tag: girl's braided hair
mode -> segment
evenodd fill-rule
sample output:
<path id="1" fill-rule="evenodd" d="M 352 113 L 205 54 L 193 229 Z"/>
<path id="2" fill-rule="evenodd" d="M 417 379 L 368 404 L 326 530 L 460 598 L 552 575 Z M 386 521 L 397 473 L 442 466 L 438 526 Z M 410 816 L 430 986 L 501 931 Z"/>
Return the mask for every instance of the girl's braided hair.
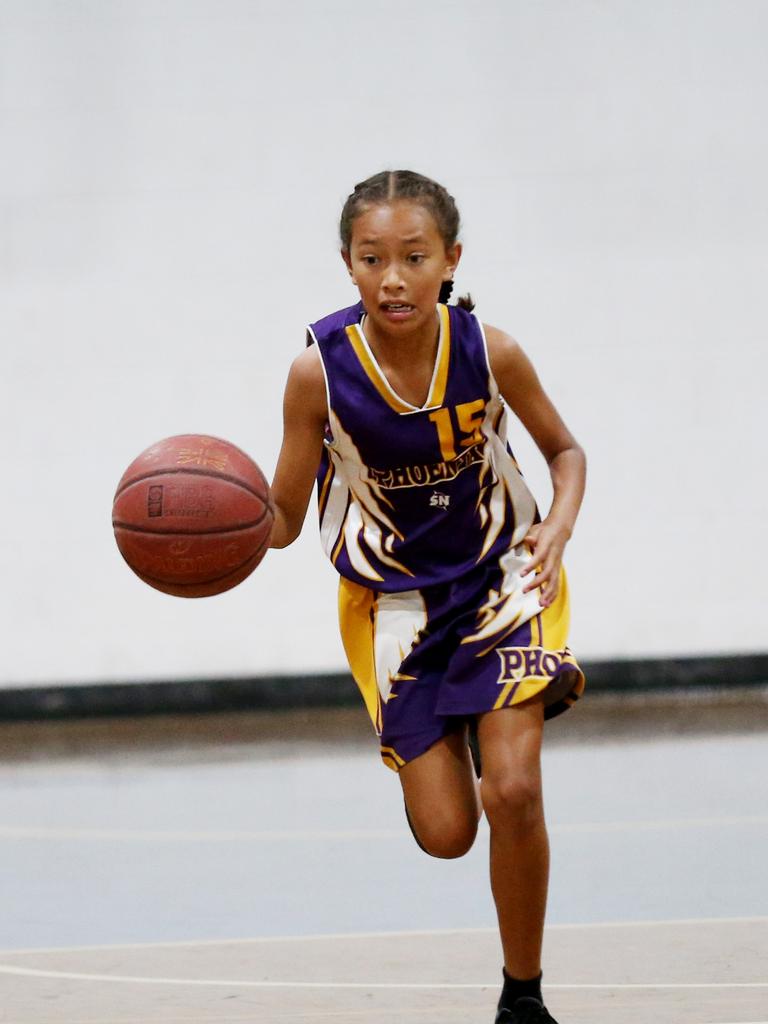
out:
<path id="1" fill-rule="evenodd" d="M 348 252 L 350 248 L 353 222 L 368 206 L 392 202 L 399 199 L 417 202 L 428 210 L 433 216 L 446 248 L 452 247 L 457 241 L 460 223 L 459 214 L 454 199 L 445 188 L 430 178 L 409 170 L 382 171 L 357 184 L 345 202 L 340 219 L 340 234 L 342 249 Z M 453 281 L 447 281 L 442 284 L 439 296 L 439 303 L 447 303 L 453 288 Z M 459 297 L 456 304 L 470 311 L 475 307 L 470 295 Z"/>

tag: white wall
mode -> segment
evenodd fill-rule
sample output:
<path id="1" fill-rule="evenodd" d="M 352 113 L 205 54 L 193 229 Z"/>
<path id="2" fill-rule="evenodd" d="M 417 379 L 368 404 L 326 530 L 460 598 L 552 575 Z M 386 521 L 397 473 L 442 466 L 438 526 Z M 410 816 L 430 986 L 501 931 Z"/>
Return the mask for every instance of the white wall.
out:
<path id="1" fill-rule="evenodd" d="M 389 0 L 384 4 L 211 0 L 6 0 L 0 3 L 0 295 L 2 458 L 0 684 L 338 669 L 344 663 L 335 623 L 335 575 L 320 552 L 313 507 L 299 543 L 270 557 L 244 585 L 218 598 L 188 602 L 151 591 L 124 567 L 110 532 L 113 488 L 130 458 L 156 439 L 185 431 L 223 435 L 246 449 L 271 473 L 280 443 L 282 386 L 290 361 L 303 345 L 304 323 L 355 299 L 337 256 L 336 223 L 342 201 L 356 181 L 384 167 L 410 166 L 444 181 L 460 201 L 466 251 L 457 286 L 473 290 L 482 317 L 519 337 L 590 458 L 590 492 L 568 555 L 574 601 L 573 646 L 583 657 L 764 649 L 766 481 L 763 447 L 766 364 L 768 5 L 760 0 L 667 2 Z M 543 505 L 548 500 L 547 468 L 518 430 L 513 443 Z"/>

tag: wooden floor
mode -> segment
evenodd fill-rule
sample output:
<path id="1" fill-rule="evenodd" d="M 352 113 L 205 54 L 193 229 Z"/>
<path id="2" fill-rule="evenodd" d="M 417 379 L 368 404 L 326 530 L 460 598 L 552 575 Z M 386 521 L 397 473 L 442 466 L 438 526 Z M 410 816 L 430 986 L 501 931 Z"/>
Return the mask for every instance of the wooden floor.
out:
<path id="1" fill-rule="evenodd" d="M 0 728 L 0 1020 L 5 1024 L 205 1024 L 302 1022 L 430 1024 L 491 1024 L 500 987 L 500 951 L 487 879 L 488 833 L 484 825 L 473 850 L 459 861 L 434 861 L 416 847 L 404 822 L 398 779 L 380 765 L 364 714 L 338 711 L 315 716 L 301 713 L 7 725 Z M 683 699 L 673 695 L 627 702 L 595 697 L 548 727 L 543 769 L 553 860 L 544 963 L 546 1004 L 561 1024 L 768 1024 L 768 705 L 765 690 Z"/>

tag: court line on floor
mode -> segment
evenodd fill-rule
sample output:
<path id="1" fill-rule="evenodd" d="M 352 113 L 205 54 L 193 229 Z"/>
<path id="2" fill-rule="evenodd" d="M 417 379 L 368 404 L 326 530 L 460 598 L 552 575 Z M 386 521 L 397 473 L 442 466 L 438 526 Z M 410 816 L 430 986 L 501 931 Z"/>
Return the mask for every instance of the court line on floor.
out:
<path id="1" fill-rule="evenodd" d="M 472 927 L 357 932 L 323 933 L 296 935 L 255 936 L 236 938 L 173 940 L 169 941 L 87 945 L 56 947 L 39 947 L 0 950 L 0 956 L 29 955 L 48 953 L 64 953 L 176 948 L 243 945 L 248 944 L 279 943 L 375 939 L 387 940 L 414 937 L 436 937 L 458 935 L 498 934 L 498 926 Z M 659 919 L 627 921 L 575 922 L 552 923 L 545 926 L 545 933 L 552 931 L 615 928 L 646 928 L 694 925 L 718 925 L 760 923 L 768 922 L 768 915 Z"/>
<path id="2" fill-rule="evenodd" d="M 230 830 L 214 831 L 110 829 L 88 828 L 77 829 L 40 826 L 5 826 L 0 826 L 0 839 L 24 839 L 96 841 L 204 842 L 271 841 L 322 841 L 355 840 L 411 839 L 410 831 L 400 829 L 306 830 Z"/>
<path id="3" fill-rule="evenodd" d="M 283 1016 L 282 1020 L 307 1024 L 311 1022 L 326 1021 L 331 1022 L 340 1020 L 348 1024 L 352 1021 L 377 1022 L 384 1024 L 391 1024 L 392 1009 L 375 1009 L 367 1007 L 359 1010 L 349 1009 L 324 1011 L 316 1009 L 305 1011 L 294 1010 L 289 1018 Z M 250 1014 L 238 1014 L 191 1016 L 163 1018 L 163 1024 L 254 1024 L 254 1015 L 252 1010 Z M 112 1016 L 106 1018 L 95 1018 L 81 1019 L 67 1018 L 66 1024 L 147 1024 L 147 1016 L 126 1018 L 122 1016 L 118 1019 Z M 429 1024 L 434 1024 L 435 1010 L 416 1008 L 410 1006 L 397 1014 L 407 1014 L 409 1021 L 425 1021 Z M 461 1016 L 455 1013 L 449 1018 L 441 1008 L 440 1019 L 457 1024 L 466 1024 L 466 1011 L 459 1011 Z M 47 1018 L 35 1018 L 34 1024 L 61 1024 L 61 1019 Z M 768 1024 L 768 1022 L 738 1022 L 738 1024 Z"/>
<path id="4" fill-rule="evenodd" d="M 411 833 L 404 829 L 300 830 L 226 830 L 216 831 L 74 828 L 20 825 L 2 825 L 0 829 L 0 839 L 16 840 L 162 842 L 221 842 L 332 841 L 402 839 L 411 840 Z M 749 815 L 744 816 L 550 824 L 549 829 L 550 834 L 588 834 L 654 831 L 768 825 L 768 815 Z"/>
<path id="5" fill-rule="evenodd" d="M 341 1019 L 346 1022 L 359 1019 L 366 1021 L 378 1021 L 390 1024 L 392 1015 L 392 1009 L 382 1009 L 376 1010 L 369 1007 L 363 1010 L 354 1010 L 350 1009 L 325 1011 L 315 1009 L 310 1011 L 293 1011 L 289 1021 L 296 1022 L 333 1021 Z M 224 1016 L 191 1016 L 163 1018 L 163 1024 L 254 1024 L 253 1010 L 249 1013 L 235 1016 L 229 1013 Z M 118 1022 L 115 1017 L 93 1019 L 68 1019 L 66 1024 L 147 1024 L 147 1016 L 126 1018 L 121 1016 Z M 423 1010 L 407 1007 L 408 1018 L 428 1019 L 429 1024 L 433 1024 L 434 1016 L 434 1009 Z M 43 1018 L 35 1020 L 34 1024 L 61 1024 L 61 1019 Z M 768 1024 L 768 1022 L 738 1022 L 738 1024 Z M 458 1023 L 460 1018 L 454 1015 L 451 1019 Z M 441 1021 L 446 1016 L 441 1009 Z"/>
<path id="6" fill-rule="evenodd" d="M 305 981 L 270 981 L 247 979 L 214 979 L 131 976 L 47 970 L 40 968 L 27 968 L 0 964 L 0 974 L 77 981 L 89 981 L 117 983 L 206 987 L 229 987 L 267 989 L 282 988 L 306 989 L 361 990 L 470 990 L 495 988 L 499 985 L 497 980 L 482 983 L 353 982 Z M 547 990 L 673 990 L 768 989 L 768 982 L 686 983 L 614 983 L 567 984 L 559 983 L 547 984 Z"/>
<path id="7" fill-rule="evenodd" d="M 362 1010 L 347 1008 L 343 1010 L 325 1010 L 297 1011 L 291 1016 L 291 1020 L 303 1021 L 345 1019 L 361 1017 L 367 1020 L 390 1020 L 393 1010 L 368 1007 Z M 234 1016 L 231 1012 L 221 1016 L 217 1015 L 193 1016 L 187 1014 L 163 1019 L 169 1024 L 225 1024 L 253 1024 L 253 1013 Z M 96 1019 L 89 1016 L 88 1020 L 69 1018 L 67 1024 L 118 1024 L 114 1017 Z M 409 1020 L 413 1016 L 434 1018 L 434 1008 L 428 1009 L 409 1007 L 399 1013 L 408 1013 Z M 146 1024 L 146 1016 L 129 1018 L 121 1017 L 119 1024 Z M 768 1024 L 766 1020 L 761 1021 L 701 1022 L 701 1024 Z M 60 1017 L 55 1021 L 51 1018 L 40 1018 L 37 1024 L 60 1024 Z M 443 1011 L 440 1016 L 446 1016 Z"/>

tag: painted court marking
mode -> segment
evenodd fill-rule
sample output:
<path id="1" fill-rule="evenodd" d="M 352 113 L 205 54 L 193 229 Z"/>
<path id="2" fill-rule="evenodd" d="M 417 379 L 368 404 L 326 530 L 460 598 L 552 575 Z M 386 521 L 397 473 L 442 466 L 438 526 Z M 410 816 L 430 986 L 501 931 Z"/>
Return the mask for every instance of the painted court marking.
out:
<path id="1" fill-rule="evenodd" d="M 494 988 L 499 986 L 497 980 L 484 983 L 419 983 L 264 981 L 233 979 L 172 978 L 96 974 L 27 968 L 0 964 L 0 974 L 71 980 L 143 984 L 221 987 L 318 989 L 371 990 L 468 990 Z M 636 983 L 598 984 L 548 984 L 547 988 L 553 990 L 636 990 L 663 989 L 667 990 L 694 989 L 745 989 L 768 988 L 768 982 L 730 983 Z"/>
<path id="2" fill-rule="evenodd" d="M 224 842 L 317 841 L 411 839 L 411 833 L 403 829 L 307 830 L 224 830 L 220 831 L 66 828 L 20 825 L 2 825 L 0 829 L 0 839 L 14 840 L 164 842 Z M 750 815 L 746 816 L 572 823 L 553 824 L 548 827 L 551 834 L 594 834 L 616 832 L 630 832 L 768 825 L 768 815 Z"/>
<path id="3" fill-rule="evenodd" d="M 32 955 L 46 953 L 63 953 L 129 950 L 238 945 L 265 943 L 279 943 L 374 939 L 392 939 L 414 937 L 484 934 L 498 934 L 498 927 L 474 927 L 361 932 L 323 933 L 296 935 L 255 936 L 229 939 L 196 939 L 149 942 L 88 945 L 60 947 L 40 947 L 0 950 L 0 955 Z M 606 929 L 604 928 L 649 928 L 685 925 L 714 925 L 768 922 L 768 915 L 751 915 L 747 916 L 606 921 L 577 923 L 569 922 L 546 924 L 546 931 Z"/>
<path id="4" fill-rule="evenodd" d="M 495 988 L 498 982 L 469 983 L 424 982 L 420 983 L 372 982 L 353 982 L 259 981 L 251 979 L 215 979 L 154 977 L 61 971 L 25 967 L 0 963 L 0 974 L 32 977 L 145 985 L 168 985 L 206 987 L 235 987 L 265 989 L 285 988 L 304 989 L 387 990 L 465 990 Z M 104 946 L 15 951 L 29 954 L 48 952 L 68 953 L 85 950 L 98 951 L 121 949 L 137 949 L 176 946 L 197 946 L 262 942 L 375 938 L 389 938 L 393 936 L 438 935 L 489 932 L 495 929 L 446 929 L 442 930 L 387 933 L 382 932 L 308 936 L 287 936 L 280 939 L 263 937 L 257 939 L 168 943 L 153 943 L 119 946 Z M 554 990 L 677 990 L 768 989 L 768 980 L 763 982 L 670 983 L 570 983 L 548 984 L 548 988 Z M 722 924 L 767 921 L 765 917 L 747 918 L 721 918 L 628 922 L 600 922 L 583 925 L 552 925 L 552 929 L 673 926 L 684 924 Z M 768 1024 L 768 1022 L 751 1022 L 751 1024 Z M 6 957 L 14 951 L 5 951 Z"/>
<path id="5" fill-rule="evenodd" d="M 384 829 L 334 831 L 330 830 L 266 830 L 260 831 L 238 830 L 206 831 L 180 830 L 143 830 L 87 828 L 78 829 L 37 826 L 0 826 L 0 839 L 17 839 L 94 841 L 185 842 L 290 841 L 378 840 L 410 838 L 410 833 L 402 830 Z"/>

